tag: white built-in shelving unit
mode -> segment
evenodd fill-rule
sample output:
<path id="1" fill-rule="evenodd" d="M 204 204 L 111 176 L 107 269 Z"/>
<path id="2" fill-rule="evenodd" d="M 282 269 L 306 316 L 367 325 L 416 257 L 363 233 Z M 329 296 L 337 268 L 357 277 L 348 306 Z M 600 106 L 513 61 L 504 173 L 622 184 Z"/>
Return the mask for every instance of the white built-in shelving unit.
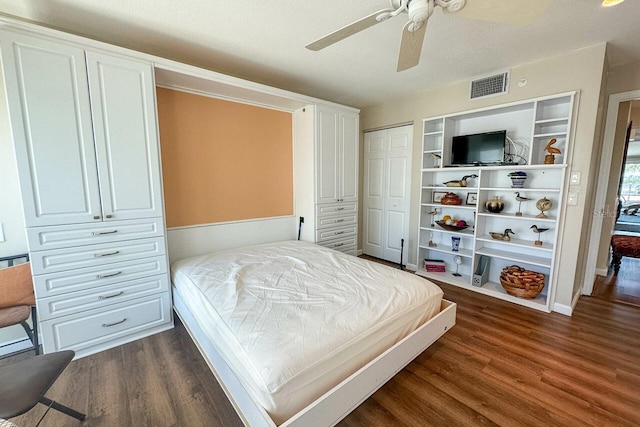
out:
<path id="1" fill-rule="evenodd" d="M 417 274 L 543 311 L 551 311 L 555 286 L 555 276 L 562 212 L 564 205 L 565 185 L 568 166 L 565 160 L 570 152 L 571 126 L 575 92 L 563 94 L 427 119 L 423 120 L 423 150 L 417 258 L 418 266 Z M 518 145 L 521 158 L 513 158 L 519 165 L 450 167 L 452 136 L 503 130 L 507 130 L 507 136 Z M 534 299 L 517 298 L 506 293 L 499 281 L 500 271 L 508 265 L 516 265 L 545 274 L 545 289 Z M 447 230 L 434 223 L 446 215 L 468 222 L 469 227 L 460 231 Z M 474 286 L 473 275 L 482 256 L 488 257 L 488 279 L 480 286 Z M 544 148 L 552 137 L 556 139 L 555 147 L 561 150 L 554 164 L 544 164 Z M 440 259 L 446 263 L 446 273 L 426 272 L 423 259 Z M 462 199 L 462 205 L 443 205 L 436 200 L 445 192 L 453 192 Z M 501 213 L 488 213 L 484 203 L 497 196 L 506 204 Z M 523 188 L 513 188 L 509 173 L 520 170 L 528 175 Z M 540 212 L 536 207 L 536 201 L 545 197 L 551 201 L 552 207 L 543 219 L 537 216 Z M 502 232 L 508 227 L 515 233 L 508 242 L 491 238 L 491 232 Z M 448 187 L 443 183 L 472 175 L 467 181 L 467 187 Z M 530 228 L 534 225 L 547 230 L 540 234 L 541 245 L 535 245 L 538 235 Z M 460 237 L 459 252 L 452 251 L 452 238 Z M 519 203 L 516 199 L 516 192 L 530 200 Z M 457 270 L 462 275 L 453 276 Z M 455 263 L 456 255 L 461 263 Z M 507 147 L 514 153 L 513 147 Z"/>

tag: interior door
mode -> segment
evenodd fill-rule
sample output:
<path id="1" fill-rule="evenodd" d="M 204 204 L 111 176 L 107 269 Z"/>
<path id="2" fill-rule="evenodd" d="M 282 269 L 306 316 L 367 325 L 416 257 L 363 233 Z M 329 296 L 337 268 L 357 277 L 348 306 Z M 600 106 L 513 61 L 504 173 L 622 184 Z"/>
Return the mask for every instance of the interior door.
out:
<path id="1" fill-rule="evenodd" d="M 399 262 L 401 257 L 402 239 L 404 239 L 404 248 L 403 259 L 407 260 L 410 210 L 411 153 L 413 133 L 413 125 L 365 133 L 364 144 L 363 219 L 363 253 L 372 256 L 394 262 Z"/>
<path id="2" fill-rule="evenodd" d="M 413 133 L 412 126 L 406 126 L 387 130 L 386 144 L 387 148 L 385 162 L 386 167 L 385 198 L 385 209 L 384 213 L 385 223 L 385 236 L 383 240 L 383 259 L 395 262 L 400 262 L 400 252 L 404 249 L 403 263 L 407 261 L 407 253 L 409 230 L 409 223 L 411 176 L 411 152 Z M 404 248 L 401 243 L 404 238 Z"/>

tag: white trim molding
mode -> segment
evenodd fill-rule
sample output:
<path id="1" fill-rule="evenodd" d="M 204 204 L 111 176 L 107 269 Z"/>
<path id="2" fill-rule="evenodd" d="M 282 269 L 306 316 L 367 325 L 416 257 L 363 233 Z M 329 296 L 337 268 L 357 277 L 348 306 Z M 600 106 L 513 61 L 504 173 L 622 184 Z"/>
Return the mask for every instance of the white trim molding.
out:
<path id="1" fill-rule="evenodd" d="M 578 301 L 581 295 L 581 293 L 579 290 L 574 296 L 572 300 L 571 306 L 568 306 L 564 304 L 554 303 L 553 307 L 553 311 L 567 316 L 572 316 L 573 311 L 574 311 Z"/>

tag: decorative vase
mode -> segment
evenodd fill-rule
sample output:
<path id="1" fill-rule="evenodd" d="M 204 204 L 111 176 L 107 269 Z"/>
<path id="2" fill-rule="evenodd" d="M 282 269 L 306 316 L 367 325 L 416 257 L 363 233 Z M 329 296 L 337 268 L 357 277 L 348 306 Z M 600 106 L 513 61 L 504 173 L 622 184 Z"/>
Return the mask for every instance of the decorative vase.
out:
<path id="1" fill-rule="evenodd" d="M 545 212 L 550 210 L 551 209 L 553 205 L 551 201 L 545 197 L 541 199 L 539 199 L 536 203 L 536 205 L 537 209 L 541 211 L 540 214 L 536 215 L 536 217 L 541 218 L 547 218 L 547 216 Z"/>
<path id="2" fill-rule="evenodd" d="M 512 176 L 511 178 L 512 184 L 512 188 L 522 188 L 524 187 L 524 183 L 527 177 L 525 176 Z"/>
<path id="3" fill-rule="evenodd" d="M 500 200 L 499 196 L 495 196 L 490 200 L 489 200 L 485 203 L 485 207 L 488 212 L 495 213 L 499 213 L 503 210 L 505 206 L 504 201 Z"/>

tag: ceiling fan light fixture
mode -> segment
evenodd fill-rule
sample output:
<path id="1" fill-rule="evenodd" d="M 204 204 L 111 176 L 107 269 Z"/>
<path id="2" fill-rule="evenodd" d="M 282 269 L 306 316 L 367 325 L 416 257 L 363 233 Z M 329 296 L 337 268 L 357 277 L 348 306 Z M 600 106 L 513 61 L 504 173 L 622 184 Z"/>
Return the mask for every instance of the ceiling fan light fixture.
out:
<path id="1" fill-rule="evenodd" d="M 602 6 L 606 7 L 610 7 L 615 6 L 623 2 L 625 0 L 603 0 L 602 2 Z"/>

